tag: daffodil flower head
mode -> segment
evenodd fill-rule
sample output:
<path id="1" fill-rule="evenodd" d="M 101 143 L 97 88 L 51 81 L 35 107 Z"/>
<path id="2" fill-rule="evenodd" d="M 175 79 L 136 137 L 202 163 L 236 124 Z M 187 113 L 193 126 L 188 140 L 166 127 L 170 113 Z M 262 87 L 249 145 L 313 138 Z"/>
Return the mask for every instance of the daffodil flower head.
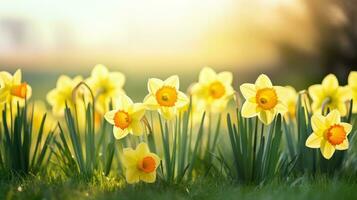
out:
<path id="1" fill-rule="evenodd" d="M 123 164 L 126 170 L 125 175 L 126 173 L 126 181 L 130 184 L 138 183 L 140 181 L 151 183 L 155 182 L 156 178 L 156 170 L 160 163 L 160 159 L 155 153 L 151 153 L 146 143 L 140 143 L 135 150 L 128 148 L 124 149 L 123 156 Z"/>
<path id="2" fill-rule="evenodd" d="M 343 117 L 347 114 L 347 110 L 346 103 L 348 101 L 352 98 L 352 93 L 350 87 L 343 87 L 339 86 L 339 83 L 335 75 L 329 74 L 323 79 L 322 84 L 318 84 L 310 86 L 308 90 L 311 97 L 313 101 L 312 104 L 312 109 L 314 113 L 318 112 L 320 113 L 325 112 L 328 110 L 332 110 L 337 109 Z"/>
<path id="3" fill-rule="evenodd" d="M 106 113 L 104 117 L 109 123 L 113 125 L 113 132 L 116 139 L 122 139 L 130 133 L 134 135 L 139 136 L 143 134 L 143 129 L 140 121 L 143 117 L 145 113 L 145 106 L 140 103 L 133 103 L 131 99 L 127 95 L 121 94 L 115 102 L 114 109 Z"/>
<path id="4" fill-rule="evenodd" d="M 52 89 L 47 95 L 46 98 L 48 102 L 52 107 L 52 111 L 55 116 L 61 116 L 64 114 L 64 110 L 66 106 L 66 103 L 69 108 L 73 109 L 76 99 L 73 99 L 73 91 L 79 83 L 83 80 L 81 76 L 77 76 L 72 79 L 69 77 L 65 75 L 61 75 L 58 79 L 56 84 L 56 88 Z"/>
<path id="5" fill-rule="evenodd" d="M 351 89 L 352 90 L 353 106 L 353 113 L 357 113 L 357 71 L 354 71 L 350 72 L 348 79 L 348 85 Z"/>
<path id="6" fill-rule="evenodd" d="M 123 88 L 125 81 L 125 75 L 120 72 L 110 72 L 104 65 L 98 64 L 93 69 L 90 77 L 86 81 L 92 90 L 96 98 L 96 108 L 99 112 L 104 113 L 108 111 L 109 105 L 112 99 L 121 94 L 125 94 Z"/>
<path id="7" fill-rule="evenodd" d="M 250 118 L 256 116 L 266 125 L 271 123 L 277 113 L 284 114 L 287 112 L 287 107 L 283 98 L 286 97 L 286 89 L 280 86 L 273 86 L 271 81 L 266 75 L 262 74 L 258 78 L 254 84 L 246 83 L 241 85 L 240 89 L 245 99 L 241 112 L 243 117 Z"/>
<path id="8" fill-rule="evenodd" d="M 5 71 L 1 71 L 0 74 L 0 103 L 11 103 L 16 105 L 18 102 L 21 107 L 24 104 L 25 100 L 30 98 L 32 93 L 32 89 L 31 88 L 26 82 L 22 82 L 22 74 L 20 69 L 19 69 L 12 75 L 9 73 Z"/>
<path id="9" fill-rule="evenodd" d="M 347 123 L 341 122 L 341 116 L 339 110 L 332 110 L 326 117 L 320 114 L 321 113 L 316 113 L 312 116 L 311 121 L 313 132 L 306 140 L 306 146 L 310 148 L 319 148 L 324 158 L 329 159 L 333 156 L 335 150 L 344 150 L 348 149 L 349 145 L 347 136 L 352 131 L 352 125 Z"/>
<path id="10" fill-rule="evenodd" d="M 191 91 L 194 101 L 195 106 L 204 110 L 207 110 L 211 112 L 221 112 L 226 108 L 227 104 L 234 94 L 234 90 L 232 84 L 233 76 L 231 72 L 224 71 L 224 72 L 217 73 L 211 68 L 206 67 L 201 70 L 199 77 L 199 81 L 193 85 Z"/>
<path id="11" fill-rule="evenodd" d="M 180 110 L 185 108 L 185 107 L 189 102 L 188 98 L 183 92 L 179 91 L 179 79 L 177 75 L 175 75 L 168 78 L 164 81 L 156 78 L 149 79 L 148 84 L 148 88 L 149 94 L 144 98 L 144 103 L 147 108 L 151 110 L 158 110 L 160 114 L 164 116 L 165 119 L 170 120 L 174 118 Z"/>

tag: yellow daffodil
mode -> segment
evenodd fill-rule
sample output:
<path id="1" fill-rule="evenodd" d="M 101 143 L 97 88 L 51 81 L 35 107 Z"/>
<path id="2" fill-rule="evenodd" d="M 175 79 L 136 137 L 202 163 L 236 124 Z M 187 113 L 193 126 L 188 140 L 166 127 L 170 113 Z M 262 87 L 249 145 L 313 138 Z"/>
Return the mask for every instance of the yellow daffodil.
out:
<path id="1" fill-rule="evenodd" d="M 250 118 L 256 116 L 265 124 L 270 124 L 274 118 L 277 113 L 285 114 L 287 111 L 287 107 L 283 98 L 286 97 L 286 89 L 282 87 L 278 86 L 273 86 L 271 81 L 266 75 L 262 74 L 258 78 L 254 84 L 245 83 L 240 86 L 240 89 L 246 101 L 244 103 L 242 107 L 242 116 L 246 118 Z"/>
<path id="2" fill-rule="evenodd" d="M 234 94 L 234 91 L 232 85 L 233 76 L 231 72 L 224 71 L 224 72 L 217 73 L 211 68 L 206 67 L 201 70 L 199 77 L 199 81 L 192 86 L 191 92 L 193 97 L 193 101 L 195 105 L 198 109 L 202 108 L 203 110 L 207 110 L 211 112 L 221 112 L 226 108 L 227 104 Z"/>
<path id="3" fill-rule="evenodd" d="M 325 117 L 318 113 L 314 114 L 311 119 L 311 121 L 313 132 L 308 138 L 306 142 L 306 146 L 310 148 L 320 148 L 322 154 L 324 158 L 329 159 L 333 156 L 335 150 L 344 150 L 348 149 L 349 145 L 347 136 L 352 131 L 352 125 L 340 121 L 341 116 L 338 110 L 333 110 Z"/>
<path id="4" fill-rule="evenodd" d="M 312 105 L 312 109 L 315 114 L 317 112 L 322 113 L 322 107 L 324 107 L 324 113 L 329 109 L 330 110 L 337 109 L 343 117 L 347 114 L 347 110 L 346 103 L 348 101 L 352 98 L 352 93 L 350 87 L 343 87 L 339 86 L 339 83 L 335 75 L 329 74 L 323 79 L 322 84 L 318 84 L 310 86 L 308 90 L 311 97 L 313 101 Z"/>
<path id="5" fill-rule="evenodd" d="M 357 71 L 353 71 L 351 72 L 350 73 L 348 79 L 348 84 L 352 91 L 353 105 L 353 113 L 357 113 Z"/>
<path id="6" fill-rule="evenodd" d="M 155 182 L 156 178 L 156 170 L 160 163 L 160 159 L 155 153 L 151 153 L 146 143 L 140 143 L 134 151 L 132 148 L 127 148 L 123 150 L 123 164 L 126 170 L 126 180 L 129 184 L 138 183 L 140 180 L 144 182 L 151 183 Z"/>
<path id="7" fill-rule="evenodd" d="M 69 107 L 69 108 L 73 109 L 74 104 L 72 94 L 74 88 L 83 80 L 81 76 L 76 76 L 76 77 L 72 79 L 67 76 L 63 75 L 59 77 L 57 81 L 56 88 L 52 90 L 48 93 L 46 98 L 48 102 L 52 107 L 53 114 L 57 116 L 62 116 L 64 113 L 66 102 Z"/>
<path id="8" fill-rule="evenodd" d="M 90 77 L 86 81 L 90 87 L 93 91 L 94 95 L 96 98 L 96 108 L 100 113 L 104 113 L 108 111 L 109 105 L 111 100 L 117 96 L 125 93 L 123 88 L 125 81 L 125 76 L 120 72 L 109 72 L 107 68 L 103 65 L 96 65 L 93 69 Z"/>
<path id="9" fill-rule="evenodd" d="M 23 105 L 25 101 L 23 100 L 28 99 L 31 97 L 32 91 L 31 87 L 25 82 L 20 81 L 22 80 L 22 74 L 20 69 L 19 69 L 12 75 L 9 73 L 5 71 L 1 71 L 0 74 L 0 104 L 8 103 L 12 103 L 15 107 L 18 102 L 21 107 Z"/>
<path id="10" fill-rule="evenodd" d="M 288 113 L 287 111 L 286 116 L 290 119 L 294 119 L 296 115 L 296 107 L 298 98 L 298 94 L 294 88 L 290 86 L 285 86 L 286 92 L 286 98 L 284 98 L 288 109 Z"/>
<path id="11" fill-rule="evenodd" d="M 117 140 L 123 138 L 130 133 L 134 135 L 139 136 L 143 134 L 143 129 L 140 122 L 145 113 L 145 107 L 140 103 L 133 103 L 131 99 L 122 93 L 115 104 L 115 109 L 106 113 L 105 118 L 110 124 L 114 125 L 113 130 L 114 135 Z"/>
<path id="12" fill-rule="evenodd" d="M 185 108 L 185 107 L 189 102 L 188 98 L 183 92 L 179 91 L 179 77 L 175 75 L 168 78 L 164 81 L 160 80 L 161 79 L 153 78 L 149 79 L 148 84 L 148 88 L 149 94 L 145 97 L 144 102 L 148 109 L 154 110 L 158 110 L 163 117 L 168 120 L 173 119 L 180 110 Z"/>

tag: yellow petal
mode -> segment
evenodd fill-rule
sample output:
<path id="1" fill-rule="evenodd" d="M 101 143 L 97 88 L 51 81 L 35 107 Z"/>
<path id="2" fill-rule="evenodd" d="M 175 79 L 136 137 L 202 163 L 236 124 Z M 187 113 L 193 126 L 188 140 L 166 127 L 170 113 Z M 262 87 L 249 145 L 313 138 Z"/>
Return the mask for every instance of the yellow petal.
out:
<path id="1" fill-rule="evenodd" d="M 131 169 L 127 169 L 126 172 L 126 179 L 127 183 L 131 184 L 138 183 L 140 179 L 139 174 L 140 173 L 136 170 Z"/>
<path id="2" fill-rule="evenodd" d="M 32 95 L 32 87 L 31 86 L 27 84 L 26 88 L 27 87 L 26 91 L 27 89 L 26 94 L 26 99 L 30 99 Z"/>
<path id="3" fill-rule="evenodd" d="M 351 134 L 352 129 L 352 125 L 351 124 L 342 122 L 343 123 L 338 123 L 342 126 L 343 126 L 346 133 L 347 136 L 350 132 Z"/>
<path id="4" fill-rule="evenodd" d="M 107 77 L 109 73 L 108 69 L 103 65 L 101 64 L 97 64 L 93 69 L 91 73 L 91 76 L 97 78 L 101 79 L 102 78 Z"/>
<path id="5" fill-rule="evenodd" d="M 264 110 L 259 113 L 258 117 L 265 125 L 269 125 L 272 122 L 274 118 L 276 113 L 274 109 L 270 110 Z"/>
<path id="6" fill-rule="evenodd" d="M 307 139 L 305 145 L 310 148 L 320 148 L 322 140 L 323 140 L 323 137 L 321 136 L 315 135 L 317 134 L 312 133 Z"/>
<path id="7" fill-rule="evenodd" d="M 339 150 L 345 150 L 349 148 L 349 143 L 347 139 L 346 139 L 340 144 L 335 146 L 336 149 Z"/>
<path id="8" fill-rule="evenodd" d="M 353 88 L 357 88 L 357 71 L 351 71 L 348 77 L 348 82 L 349 86 Z"/>
<path id="9" fill-rule="evenodd" d="M 150 153 L 150 152 L 149 148 L 147 144 L 143 142 L 141 142 L 136 148 L 136 150 L 135 150 L 138 156 L 143 156 L 149 153 Z"/>
<path id="10" fill-rule="evenodd" d="M 158 104 L 155 96 L 151 94 L 150 94 L 145 97 L 143 102 L 144 106 L 151 110 L 155 110 L 159 108 L 159 104 Z"/>
<path id="11" fill-rule="evenodd" d="M 122 159 L 123 165 L 125 168 L 129 168 L 136 167 L 137 165 L 138 159 L 135 151 L 131 148 L 125 148 L 123 151 L 123 155 Z"/>
<path id="12" fill-rule="evenodd" d="M 337 106 L 337 108 L 341 116 L 346 116 L 347 114 L 347 108 L 345 103 L 344 102 L 340 102 Z"/>
<path id="13" fill-rule="evenodd" d="M 109 123 L 113 125 L 114 123 L 114 119 L 115 113 L 118 111 L 116 110 L 112 110 L 108 112 L 104 115 L 104 117 Z"/>
<path id="14" fill-rule="evenodd" d="M 247 101 L 243 104 L 241 112 L 242 116 L 246 118 L 250 118 L 256 116 L 258 114 L 257 111 L 257 105 L 253 103 Z"/>
<path id="15" fill-rule="evenodd" d="M 264 75 L 266 74 L 261 74 L 257 79 L 255 83 L 256 87 L 258 88 L 256 89 L 269 88 L 273 87 L 272 83 L 268 76 Z"/>
<path id="16" fill-rule="evenodd" d="M 220 72 L 218 75 L 218 80 L 219 80 L 227 85 L 231 85 L 233 80 L 233 74 L 230 72 Z"/>
<path id="17" fill-rule="evenodd" d="M 155 78 L 150 78 L 148 81 L 148 91 L 152 94 L 156 94 L 157 90 L 161 88 L 163 86 L 164 82 L 162 80 Z"/>
<path id="18" fill-rule="evenodd" d="M 115 84 L 116 87 L 121 88 L 123 87 L 126 79 L 124 74 L 120 72 L 111 72 L 109 75 L 110 81 L 114 84 Z"/>
<path id="19" fill-rule="evenodd" d="M 159 111 L 162 116 L 167 120 L 171 120 L 175 117 L 176 113 L 177 110 L 173 107 L 160 107 L 160 110 Z"/>
<path id="20" fill-rule="evenodd" d="M 21 69 L 19 69 L 14 73 L 13 80 L 13 84 L 20 84 L 22 79 L 22 76 Z"/>
<path id="21" fill-rule="evenodd" d="M 117 109 L 123 110 L 127 110 L 131 107 L 133 106 L 133 102 L 127 95 L 123 94 L 122 94 L 118 96 L 116 100 L 118 102 L 115 102 L 115 106 L 113 106 Z"/>
<path id="22" fill-rule="evenodd" d="M 145 108 L 144 104 L 140 103 L 135 103 L 134 105 L 133 103 L 132 109 L 130 114 L 133 119 L 141 120 L 145 113 Z"/>
<path id="23" fill-rule="evenodd" d="M 276 111 L 281 114 L 285 114 L 288 110 L 288 107 L 284 104 L 286 103 L 284 103 L 280 101 L 279 101 L 277 105 L 275 107 Z"/>
<path id="24" fill-rule="evenodd" d="M 352 90 L 349 86 L 345 86 L 343 87 L 339 87 L 337 93 L 337 95 L 341 101 L 346 102 L 344 101 L 348 101 L 352 99 Z"/>
<path id="25" fill-rule="evenodd" d="M 143 182 L 150 183 L 154 183 L 156 180 L 156 170 L 155 172 L 149 173 L 142 173 L 140 174 L 140 178 Z"/>
<path id="26" fill-rule="evenodd" d="M 216 73 L 213 69 L 208 67 L 204 67 L 201 71 L 199 75 L 199 82 L 201 83 L 205 83 L 213 81 L 216 79 Z"/>
<path id="27" fill-rule="evenodd" d="M 340 118 L 341 120 L 340 114 L 338 110 L 332 110 L 326 117 L 326 122 L 327 126 L 332 126 L 330 125 L 339 124 L 340 122 Z"/>
<path id="28" fill-rule="evenodd" d="M 123 138 L 128 135 L 128 131 L 129 130 L 125 129 L 124 130 L 115 126 L 113 128 L 113 133 L 115 138 L 118 139 L 118 140 Z"/>
<path id="29" fill-rule="evenodd" d="M 333 92 L 337 90 L 339 86 L 338 80 L 337 79 L 335 75 L 334 74 L 330 74 L 328 75 L 324 78 L 322 82 L 322 86 L 325 92 L 327 92 L 329 94 L 333 94 Z"/>
<path id="30" fill-rule="evenodd" d="M 174 76 L 171 76 L 164 81 L 164 85 L 167 86 L 173 87 L 176 88 L 177 91 L 179 88 L 179 77 L 176 75 L 172 75 Z"/>
<path id="31" fill-rule="evenodd" d="M 143 128 L 140 122 L 140 121 L 135 120 L 137 121 L 132 121 L 130 127 L 133 135 L 137 136 L 141 136 L 143 133 L 143 131 L 144 133 Z"/>
<path id="32" fill-rule="evenodd" d="M 335 151 L 335 150 L 334 146 L 330 144 L 330 143 L 325 140 L 323 140 L 321 144 L 321 146 L 320 150 L 322 154 L 325 159 L 330 159 L 333 155 Z"/>
<path id="33" fill-rule="evenodd" d="M 178 91 L 177 100 L 175 104 L 176 107 L 180 108 L 185 107 L 188 103 L 189 105 L 189 98 L 182 92 Z"/>
<path id="34" fill-rule="evenodd" d="M 9 72 L 5 71 L 1 71 L 0 73 L 0 77 L 3 81 L 5 84 L 13 84 L 11 83 L 12 81 L 12 76 Z"/>
<path id="35" fill-rule="evenodd" d="M 314 85 L 313 85 L 308 88 L 308 90 L 309 94 L 314 101 L 319 100 L 317 99 L 322 99 L 324 97 L 324 93 L 323 88 L 321 85 L 316 85 L 318 84 Z"/>
<path id="36" fill-rule="evenodd" d="M 244 83 L 246 84 L 242 84 L 240 87 L 240 90 L 245 99 L 249 99 L 249 98 L 257 96 L 256 95 L 256 89 L 254 84 Z"/>
<path id="37" fill-rule="evenodd" d="M 325 122 L 325 119 L 321 114 L 318 113 L 314 114 L 311 118 L 311 122 L 312 128 L 315 133 L 319 135 L 323 132 L 320 131 L 323 131 L 327 129 L 328 128 Z"/>

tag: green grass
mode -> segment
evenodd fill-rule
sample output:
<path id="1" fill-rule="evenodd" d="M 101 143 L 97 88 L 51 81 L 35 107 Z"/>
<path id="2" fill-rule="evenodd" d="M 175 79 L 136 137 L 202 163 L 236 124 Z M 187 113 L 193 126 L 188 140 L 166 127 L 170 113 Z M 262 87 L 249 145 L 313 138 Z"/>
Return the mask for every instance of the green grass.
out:
<path id="1" fill-rule="evenodd" d="M 218 178 L 206 178 L 197 180 L 192 183 L 169 185 L 163 183 L 153 184 L 149 184 L 127 185 L 120 179 L 97 176 L 89 181 L 83 181 L 79 179 L 66 179 L 58 177 L 47 178 L 35 177 L 30 177 L 25 178 L 8 180 L 0 180 L 0 199 L 24 199 L 28 200 L 35 199 L 59 199 L 63 200 L 70 199 L 74 199 L 78 200 L 83 199 L 250 199 L 254 200 L 265 199 L 279 200 L 294 199 L 307 199 L 311 200 L 316 199 L 355 199 L 357 195 L 357 181 L 356 177 L 334 179 L 330 179 L 323 177 L 315 178 L 314 180 L 304 177 L 298 178 L 291 181 L 287 180 L 283 181 L 274 181 L 263 186 L 238 185 L 221 180 Z"/>

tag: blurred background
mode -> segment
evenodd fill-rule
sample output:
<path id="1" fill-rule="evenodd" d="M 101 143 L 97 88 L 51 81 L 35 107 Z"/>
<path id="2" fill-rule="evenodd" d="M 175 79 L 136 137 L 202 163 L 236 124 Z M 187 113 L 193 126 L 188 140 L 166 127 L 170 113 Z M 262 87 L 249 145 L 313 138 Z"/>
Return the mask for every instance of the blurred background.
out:
<path id="1" fill-rule="evenodd" d="M 47 91 L 54 87 L 58 76 L 62 74 L 87 76 L 95 64 L 101 63 L 111 69 L 125 73 L 127 78 L 125 89 L 136 100 L 141 100 L 146 94 L 146 82 L 149 77 L 165 78 L 172 74 L 180 74 L 183 90 L 192 82 L 196 81 L 200 69 L 204 66 L 210 66 L 218 71 L 227 70 L 235 73 L 234 87 L 246 81 L 254 81 L 258 74 L 265 73 L 272 77 L 277 84 L 295 86 L 298 90 L 303 89 L 312 83 L 321 82 L 323 76 L 331 72 L 336 74 L 342 83 L 346 83 L 346 78 L 350 70 L 357 70 L 357 0 L 174 0 L 109 0 L 105 1 L 95 0 L 46 0 L 6 0 L 0 2 L 0 70 L 7 70 L 13 72 L 19 67 L 23 70 L 26 81 L 30 83 L 34 89 L 34 99 L 43 99 Z"/>

